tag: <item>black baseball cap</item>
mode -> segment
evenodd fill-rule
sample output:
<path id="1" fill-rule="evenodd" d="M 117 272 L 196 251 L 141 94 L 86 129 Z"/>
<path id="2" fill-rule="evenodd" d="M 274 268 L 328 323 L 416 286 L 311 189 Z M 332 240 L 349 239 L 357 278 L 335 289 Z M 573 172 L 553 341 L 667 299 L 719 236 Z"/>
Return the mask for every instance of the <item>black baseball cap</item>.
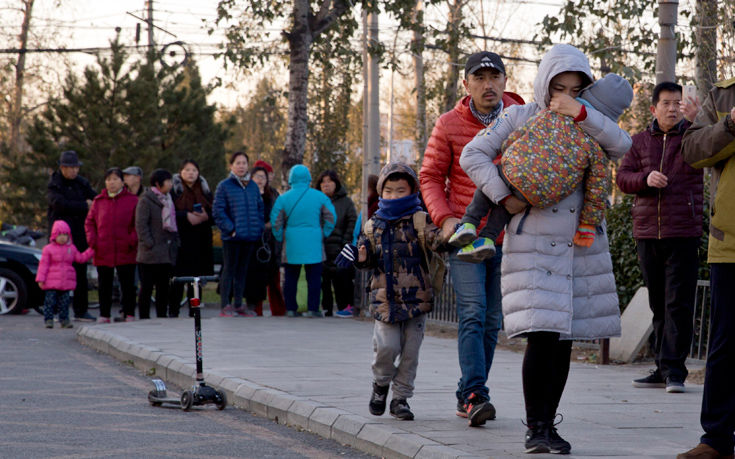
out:
<path id="1" fill-rule="evenodd" d="M 504 74 L 506 73 L 504 65 L 499 55 L 498 54 L 486 51 L 483 51 L 470 55 L 466 62 L 465 69 L 465 78 L 470 74 L 474 73 L 481 68 L 489 68 L 494 69 Z"/>

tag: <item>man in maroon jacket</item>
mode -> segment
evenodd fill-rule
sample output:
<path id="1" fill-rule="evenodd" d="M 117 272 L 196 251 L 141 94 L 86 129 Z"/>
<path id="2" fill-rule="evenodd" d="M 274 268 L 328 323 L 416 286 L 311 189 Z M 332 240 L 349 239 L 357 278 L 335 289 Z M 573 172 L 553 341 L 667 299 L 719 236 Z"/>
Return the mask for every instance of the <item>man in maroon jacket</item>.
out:
<path id="1" fill-rule="evenodd" d="M 524 103 L 522 98 L 516 94 L 505 91 L 507 79 L 503 62 L 497 54 L 485 51 L 470 55 L 466 63 L 464 86 L 468 95 L 458 102 L 454 109 L 440 116 L 435 125 L 428 143 L 420 173 L 420 186 L 422 195 L 433 222 L 441 228 L 445 241 L 453 234 L 467 205 L 471 202 L 476 186 L 460 167 L 459 160 L 463 148 L 476 134 L 494 121 L 506 106 Z M 461 375 L 456 393 L 457 401 L 457 415 L 469 418 L 469 426 L 478 426 L 495 417 L 495 409 L 489 400 L 489 391 L 486 384 L 501 323 L 500 265 L 502 250 L 498 250 L 494 257 L 477 264 L 458 260 L 456 248 L 450 255 L 450 273 L 454 285 L 459 322 L 458 331 L 458 347 Z"/>
<path id="2" fill-rule="evenodd" d="M 648 129 L 632 137 L 633 143 L 631 150 L 624 156 L 615 181 L 623 192 L 637 195 L 632 211 L 633 221 L 633 235 L 636 240 L 639 263 L 644 281 L 648 289 L 649 303 L 653 316 L 654 347 L 656 368 L 649 376 L 633 381 L 633 387 L 664 388 L 671 393 L 684 392 L 684 382 L 688 373 L 685 364 L 692 338 L 692 319 L 698 273 L 698 250 L 702 233 L 703 207 L 703 175 L 701 169 L 694 169 L 685 162 L 681 153 L 682 136 L 692 123 L 683 118 L 680 108 L 682 100 L 682 86 L 671 82 L 663 82 L 654 87 L 651 111 L 655 117 Z M 692 119 L 696 116 L 697 106 L 688 103 L 687 118 Z"/>

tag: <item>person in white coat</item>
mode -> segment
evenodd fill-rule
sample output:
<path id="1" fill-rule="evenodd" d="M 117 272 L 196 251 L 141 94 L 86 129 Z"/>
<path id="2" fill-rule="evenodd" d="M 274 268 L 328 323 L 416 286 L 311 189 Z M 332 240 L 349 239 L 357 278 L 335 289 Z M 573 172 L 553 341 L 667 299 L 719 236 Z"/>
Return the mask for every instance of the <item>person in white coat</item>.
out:
<path id="1" fill-rule="evenodd" d="M 543 208 L 529 207 L 513 196 L 491 161 L 500 153 L 502 143 L 512 132 L 525 124 L 533 115 L 546 108 L 574 118 L 581 128 L 598 142 L 610 159 L 619 159 L 631 147 L 631 138 L 610 119 L 594 109 L 582 110 L 582 105 L 574 99 L 593 79 L 587 58 L 582 52 L 570 45 L 555 45 L 542 59 L 534 85 L 534 103 L 508 107 L 498 119 L 465 146 L 460 159 L 461 166 L 478 187 L 494 202 L 503 205 L 514 215 L 507 227 L 503 248 L 501 287 L 505 330 L 508 336 L 526 336 L 528 341 L 523 364 L 523 385 L 528 429 L 525 440 L 526 453 L 548 452 L 568 454 L 572 446 L 560 436 L 554 426 L 557 408 L 566 383 L 569 370 L 572 340 L 609 338 L 620 334 L 619 307 L 604 220 L 596 230 L 597 234 L 591 247 L 575 246 L 573 241 L 583 203 L 583 183 L 574 193 L 553 206 Z"/>

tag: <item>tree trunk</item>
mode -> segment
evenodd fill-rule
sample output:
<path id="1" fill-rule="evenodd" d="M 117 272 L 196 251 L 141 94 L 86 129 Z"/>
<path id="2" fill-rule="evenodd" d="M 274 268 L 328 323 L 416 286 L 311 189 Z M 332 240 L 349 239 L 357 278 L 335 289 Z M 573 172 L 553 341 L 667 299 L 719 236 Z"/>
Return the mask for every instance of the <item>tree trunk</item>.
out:
<path id="1" fill-rule="evenodd" d="M 447 112 L 454 108 L 457 101 L 457 89 L 459 77 L 460 49 L 459 50 L 461 25 L 464 18 L 462 10 L 464 4 L 464 0 L 453 0 L 449 5 L 448 39 L 447 38 L 448 66 L 445 84 L 444 98 L 442 106 L 442 112 Z"/>
<path id="2" fill-rule="evenodd" d="M 291 167 L 302 162 L 306 139 L 309 66 L 309 61 L 312 42 L 312 36 L 309 24 L 310 5 L 308 0 L 294 0 L 293 14 L 294 22 L 292 30 L 287 34 L 290 47 L 289 82 L 287 129 L 282 162 L 283 183 L 288 183 L 288 175 Z"/>
<path id="3" fill-rule="evenodd" d="M 33 5 L 35 0 L 23 0 L 24 14 L 19 41 L 20 49 L 15 67 L 15 84 L 13 100 L 13 105 L 11 111 L 10 125 L 11 125 L 10 139 L 11 157 L 16 158 L 20 154 L 21 148 L 21 144 L 20 127 L 23 115 L 23 89 L 25 73 L 26 47 L 27 49 L 29 31 Z"/>
<path id="4" fill-rule="evenodd" d="M 697 0 L 696 14 L 695 25 L 696 23 L 695 35 L 697 45 L 695 49 L 696 55 L 696 71 L 695 76 L 696 84 L 700 101 L 703 101 L 706 95 L 717 80 L 717 0 Z"/>
<path id="5" fill-rule="evenodd" d="M 416 133 L 415 138 L 419 156 L 419 163 L 422 163 L 427 141 L 426 124 L 426 90 L 424 76 L 423 52 L 424 48 L 423 24 L 423 0 L 416 0 L 414 12 L 412 50 L 414 64 L 416 95 Z"/>

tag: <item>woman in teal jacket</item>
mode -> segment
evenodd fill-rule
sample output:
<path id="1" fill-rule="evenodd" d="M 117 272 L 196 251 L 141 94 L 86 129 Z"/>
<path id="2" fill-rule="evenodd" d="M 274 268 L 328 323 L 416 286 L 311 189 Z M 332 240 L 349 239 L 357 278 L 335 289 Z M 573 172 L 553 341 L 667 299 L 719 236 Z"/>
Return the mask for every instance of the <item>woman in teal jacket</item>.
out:
<path id="1" fill-rule="evenodd" d="M 324 317 L 319 310 L 320 289 L 322 266 L 325 256 L 323 241 L 333 231 L 336 220 L 336 212 L 329 198 L 320 191 L 310 188 L 311 176 L 307 166 L 297 165 L 291 169 L 289 176 L 290 190 L 277 198 L 270 215 L 274 237 L 279 241 L 285 241 L 282 257 L 285 272 L 284 291 L 287 313 L 289 317 L 297 316 L 296 290 L 302 264 L 305 266 L 308 288 L 308 310 L 305 317 Z"/>

